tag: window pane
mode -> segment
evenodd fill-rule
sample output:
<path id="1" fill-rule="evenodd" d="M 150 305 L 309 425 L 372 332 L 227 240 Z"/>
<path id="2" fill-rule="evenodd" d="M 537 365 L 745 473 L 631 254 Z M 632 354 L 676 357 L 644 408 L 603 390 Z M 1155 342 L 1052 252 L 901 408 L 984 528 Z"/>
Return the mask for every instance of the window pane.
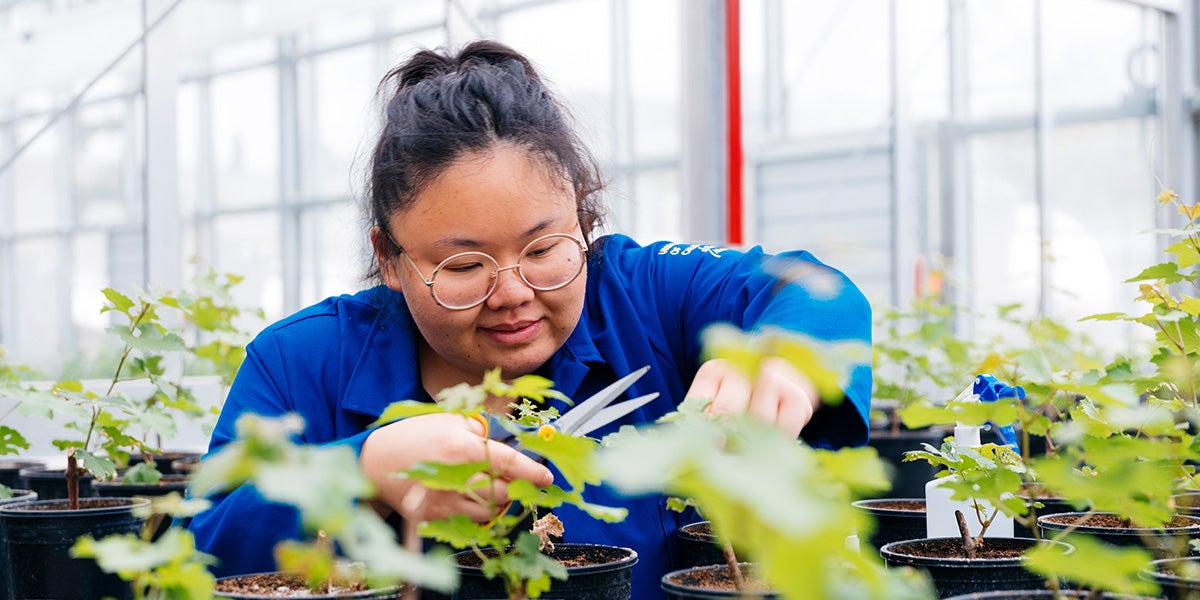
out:
<path id="1" fill-rule="evenodd" d="M 302 238 L 300 263 L 301 273 L 301 297 L 304 305 L 329 296 L 352 292 L 364 287 L 361 277 L 366 271 L 369 260 L 366 232 L 362 230 L 357 208 L 352 202 L 346 202 L 338 205 L 305 211 L 302 216 Z"/>
<path id="2" fill-rule="evenodd" d="M 136 167 L 131 166 L 138 152 L 133 144 L 134 126 L 128 121 L 131 114 L 126 100 L 118 99 L 85 106 L 77 113 L 73 156 L 76 219 L 80 225 L 120 224 L 139 221 L 140 211 L 139 195 L 140 181 Z"/>
<path id="3" fill-rule="evenodd" d="M 1034 4 L 1029 0 L 1010 0 L 1003 2 L 972 2 L 963 4 L 967 13 L 966 30 L 960 37 L 968 47 L 965 72 L 960 75 L 966 78 L 968 112 L 972 117 L 981 118 L 1019 114 L 1032 114 L 1034 107 Z"/>
<path id="4" fill-rule="evenodd" d="M 44 133 L 25 150 L 12 166 L 12 187 L 15 203 L 13 214 L 13 226 L 16 232 L 52 229 L 59 224 L 63 213 L 61 205 L 65 198 L 61 183 L 67 179 L 63 175 L 61 167 L 62 162 L 58 154 L 61 147 L 60 139 L 67 126 L 61 121 Z M 46 116 L 19 122 L 15 128 L 17 146 L 26 143 L 44 124 Z"/>
<path id="5" fill-rule="evenodd" d="M 60 363 L 62 352 L 70 350 L 64 347 L 65 329 L 68 325 L 69 308 L 62 284 L 63 246 L 59 239 L 54 237 L 35 237 L 16 241 L 13 246 L 16 285 L 11 298 L 15 317 L 12 331 L 5 331 L 5 343 L 11 355 L 19 358 L 20 363 L 53 373 Z"/>
<path id="6" fill-rule="evenodd" d="M 631 84 L 633 117 L 632 131 L 634 156 L 656 158 L 678 156 L 681 138 L 680 95 L 682 58 L 681 54 L 680 5 L 674 2 L 636 2 L 628 5 L 628 22 L 631 47 L 629 51 L 629 76 Z"/>
<path id="7" fill-rule="evenodd" d="M 369 159 L 371 148 L 371 137 L 375 132 L 374 90 L 383 73 L 375 73 L 374 48 L 361 46 L 342 51 L 317 55 L 307 66 L 302 95 L 309 102 L 301 104 L 301 123 L 313 123 L 301 130 L 303 166 L 300 171 L 302 181 L 301 188 L 306 196 L 321 198 L 341 198 L 357 193 L 361 181 L 355 177 Z"/>
<path id="8" fill-rule="evenodd" d="M 805 137 L 853 129 L 877 129 L 886 127 L 890 100 L 888 30 L 888 11 L 880 9 L 880 4 L 868 2 L 783 2 L 782 18 L 783 28 L 782 52 L 787 127 L 788 137 Z"/>
<path id="9" fill-rule="evenodd" d="M 277 74 L 274 68 L 260 68 L 215 78 L 211 82 L 212 98 L 212 120 L 216 181 L 216 204 L 221 207 L 270 205 L 277 202 L 279 185 L 279 104 Z"/>
<path id="10" fill-rule="evenodd" d="M 280 218 L 277 212 L 257 212 L 241 214 L 217 216 L 213 221 L 214 244 L 216 255 L 212 263 L 219 271 L 232 273 L 244 276 L 245 280 L 234 289 L 235 300 L 239 305 L 263 308 L 269 321 L 283 316 L 283 290 L 280 254 Z"/>

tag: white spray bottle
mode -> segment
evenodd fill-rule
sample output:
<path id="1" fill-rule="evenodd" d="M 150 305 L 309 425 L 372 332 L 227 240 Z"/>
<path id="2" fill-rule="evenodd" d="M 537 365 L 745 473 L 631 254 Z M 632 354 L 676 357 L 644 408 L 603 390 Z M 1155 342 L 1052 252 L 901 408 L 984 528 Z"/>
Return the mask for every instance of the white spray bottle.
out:
<path id="1" fill-rule="evenodd" d="M 990 517 L 995 509 L 986 501 L 972 499 L 960 500 L 952 500 L 952 490 L 941 485 L 947 482 L 960 479 L 958 475 L 952 474 L 929 481 L 925 486 L 927 538 L 961 537 L 955 513 L 956 509 L 963 512 L 970 536 L 979 536 L 982 526 L 979 514 L 985 520 Z M 958 423 L 954 429 L 955 444 L 975 448 L 981 446 L 980 433 L 981 427 Z M 984 537 L 1014 537 L 1013 518 L 1000 512 L 995 517 L 984 533 Z M 979 402 L 979 396 L 973 392 L 973 385 L 963 390 L 955 400 Z M 977 514 L 976 502 L 980 506 Z"/>

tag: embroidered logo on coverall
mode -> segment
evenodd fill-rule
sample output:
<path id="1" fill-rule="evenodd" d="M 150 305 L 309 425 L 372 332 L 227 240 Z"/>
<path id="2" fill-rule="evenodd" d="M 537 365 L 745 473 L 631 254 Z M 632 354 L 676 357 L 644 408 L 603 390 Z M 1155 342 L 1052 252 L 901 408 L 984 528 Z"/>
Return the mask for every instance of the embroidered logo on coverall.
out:
<path id="1" fill-rule="evenodd" d="M 688 255 L 694 251 L 706 253 L 714 257 L 719 258 L 727 249 L 722 247 L 704 244 L 687 244 L 669 243 L 661 248 L 658 252 L 659 255 L 684 256 Z"/>

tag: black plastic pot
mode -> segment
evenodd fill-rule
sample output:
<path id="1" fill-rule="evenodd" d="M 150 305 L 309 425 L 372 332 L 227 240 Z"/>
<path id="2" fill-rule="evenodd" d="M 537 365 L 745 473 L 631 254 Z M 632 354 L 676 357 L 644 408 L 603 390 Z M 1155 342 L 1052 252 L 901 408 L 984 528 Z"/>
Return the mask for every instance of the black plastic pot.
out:
<path id="1" fill-rule="evenodd" d="M 96 481 L 92 483 L 93 494 L 97 497 L 123 498 L 142 497 L 153 497 L 165 495 L 171 492 L 176 492 L 184 496 L 188 483 L 186 475 L 165 475 L 158 483 L 126 483 L 119 480 L 113 481 Z M 151 540 L 157 540 L 171 525 L 173 521 L 169 518 L 161 518 L 151 536 Z M 180 526 L 185 526 L 190 519 L 184 519 Z"/>
<path id="2" fill-rule="evenodd" d="M 218 587 L 224 582 L 267 576 L 272 577 L 283 577 L 292 580 L 287 587 L 298 592 L 295 596 L 311 600 L 360 599 L 383 600 L 398 600 L 401 596 L 401 588 L 397 586 L 391 586 L 384 588 L 350 592 L 339 592 L 328 594 L 311 593 L 307 591 L 304 581 L 300 577 L 278 573 L 257 573 L 220 578 L 217 582 Z M 271 598 L 290 597 L 280 595 L 278 588 L 264 589 L 263 594 L 225 592 L 214 590 L 212 597 L 245 600 L 260 600 L 264 598 Z"/>
<path id="3" fill-rule="evenodd" d="M 730 581 L 728 565 L 723 564 L 694 567 L 670 572 L 662 577 L 661 586 L 670 600 L 685 599 L 736 598 L 747 600 L 774 600 L 781 597 L 775 593 L 768 591 L 737 591 L 732 589 L 715 589 L 710 585 L 705 585 L 705 582 L 720 581 Z M 740 563 L 744 571 L 752 569 L 752 564 Z"/>
<path id="4" fill-rule="evenodd" d="M 1156 582 L 1160 586 L 1163 596 L 1169 600 L 1200 600 L 1200 559 L 1193 557 L 1158 559 L 1151 562 L 1149 567 L 1141 572 L 1140 576 L 1144 579 Z"/>
<path id="5" fill-rule="evenodd" d="M 1074 525 L 1073 533 L 1088 534 L 1108 543 L 1119 546 L 1140 546 L 1145 548 L 1158 559 L 1185 556 L 1189 554 L 1189 540 L 1200 538 L 1200 517 L 1183 515 L 1176 515 L 1175 520 L 1187 521 L 1186 525 L 1169 525 L 1161 529 L 1130 527 L 1108 527 L 1085 524 L 1073 525 L 1079 520 L 1090 514 L 1081 512 L 1067 512 L 1054 515 L 1046 515 L 1038 518 L 1038 525 L 1045 537 L 1052 537 Z M 1105 516 L 1111 513 L 1091 513 L 1097 516 Z"/>
<path id="6" fill-rule="evenodd" d="M 681 526 L 676 531 L 677 544 L 675 565 L 677 569 L 685 569 L 698 566 L 721 564 L 725 562 L 724 556 L 715 536 L 711 532 L 710 524 L 707 520 Z"/>
<path id="7" fill-rule="evenodd" d="M 127 483 L 119 480 L 113 481 L 96 481 L 92 483 L 93 494 L 98 497 L 123 497 L 146 496 L 161 496 L 173 491 L 182 494 L 186 491 L 188 483 L 186 475 L 165 475 L 158 483 Z"/>
<path id="8" fill-rule="evenodd" d="M 25 484 L 20 475 L 21 469 L 34 468 L 45 468 L 46 464 L 45 461 L 30 459 L 7 459 L 5 460 L 0 460 L 0 484 L 12 488 L 25 488 Z"/>
<path id="9" fill-rule="evenodd" d="M 880 498 L 854 501 L 851 505 L 856 509 L 870 514 L 876 524 L 873 532 L 865 541 L 860 535 L 860 543 L 870 544 L 874 551 L 891 542 L 926 538 L 927 534 L 925 503 L 924 498 Z"/>
<path id="10" fill-rule="evenodd" d="M 566 581 L 552 580 L 550 589 L 544 596 L 548 598 L 569 598 L 573 600 L 629 600 L 632 593 L 632 570 L 638 559 L 636 551 L 628 548 L 590 544 L 560 543 L 547 555 L 561 561 L 569 561 L 585 556 L 594 555 L 601 560 L 595 564 L 567 567 L 568 577 Z M 454 600 L 482 600 L 508 597 L 500 580 L 489 580 L 484 576 L 481 567 L 462 564 L 475 558 L 473 551 L 464 551 L 454 555 L 461 578 L 460 586 L 453 596 Z"/>
<path id="11" fill-rule="evenodd" d="M 24 483 L 21 487 L 33 490 L 38 493 L 38 497 L 43 500 L 68 498 L 67 483 L 64 469 L 47 469 L 43 467 L 32 467 L 23 469 L 19 473 Z M 91 497 L 96 496 L 91 486 L 95 479 L 90 473 L 82 473 L 79 482 L 79 498 Z"/>
<path id="12" fill-rule="evenodd" d="M 169 475 L 182 474 L 174 469 L 175 461 L 181 461 L 180 464 L 186 464 L 182 461 L 193 461 L 198 460 L 200 453 L 196 452 L 180 451 L 165 451 L 158 454 L 151 454 L 152 460 L 154 461 L 156 469 L 163 475 Z M 134 454 L 130 456 L 129 466 L 132 466 L 145 460 L 143 455 L 139 454 Z"/>
<path id="13" fill-rule="evenodd" d="M 149 500 L 121 498 L 107 499 L 89 498 L 80 500 L 80 510 L 67 510 L 67 501 L 62 499 L 29 501 L 0 505 L 0 543 L 7 551 L 9 560 L 0 568 L 7 568 L 12 598 L 53 598 L 61 600 L 92 600 L 109 597 L 121 599 L 132 598 L 131 586 L 116 575 L 104 573 L 94 560 L 71 558 L 69 550 L 79 536 L 88 535 L 100 539 L 111 534 L 138 533 L 143 525 L 143 520 L 133 515 L 134 507 L 147 505 Z"/>
<path id="14" fill-rule="evenodd" d="M 1044 578 L 1024 569 L 1022 556 L 995 558 L 932 557 L 913 552 L 914 548 L 933 543 L 960 543 L 959 538 L 927 538 L 923 539 L 894 542 L 884 545 L 879 551 L 888 567 L 913 567 L 927 572 L 940 599 L 966 594 L 1002 590 L 1024 590 L 1044 587 Z M 986 538 L 986 546 L 997 548 L 1024 551 L 1037 545 L 1039 540 L 1028 538 Z M 1069 552 L 1074 548 L 1063 542 L 1044 541 L 1040 543 L 1057 544 Z"/>
<path id="15" fill-rule="evenodd" d="M 178 474 L 186 475 L 190 474 L 195 467 L 200 461 L 201 457 L 200 453 L 195 455 L 182 457 L 171 462 L 171 469 L 173 473 Z"/>
<path id="16" fill-rule="evenodd" d="M 892 488 L 879 497 L 886 498 L 923 498 L 925 494 L 925 484 L 934 478 L 938 469 L 925 460 L 903 462 L 905 452 L 922 449 L 923 442 L 939 448 L 945 437 L 951 434 L 951 430 L 943 427 L 932 427 L 923 429 L 902 429 L 895 433 L 885 429 L 871 429 L 869 445 L 876 449 L 881 459 L 888 465 L 891 476 Z"/>
<path id="17" fill-rule="evenodd" d="M 9 563 L 7 545 L 2 542 L 3 538 L 0 532 L 0 598 L 7 599 L 13 597 L 10 591 L 9 572 L 7 566 Z M 12 489 L 12 497 L 5 499 L 0 499 L 0 505 L 37 500 L 37 494 L 31 490 L 17 489 Z"/>
<path id="18" fill-rule="evenodd" d="M 1049 515 L 1076 512 L 1077 509 L 1063 497 L 1051 496 L 1038 496 L 1034 499 L 1043 505 L 1035 510 L 1038 517 Z M 1018 522 L 1014 522 L 1014 537 L 1035 537 L 1032 529 Z"/>

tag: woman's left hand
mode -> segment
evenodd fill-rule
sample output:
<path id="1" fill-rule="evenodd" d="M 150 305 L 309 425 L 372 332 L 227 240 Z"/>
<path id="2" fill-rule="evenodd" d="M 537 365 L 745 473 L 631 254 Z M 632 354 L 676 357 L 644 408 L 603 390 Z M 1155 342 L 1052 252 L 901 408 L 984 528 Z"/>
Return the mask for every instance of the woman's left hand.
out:
<path id="1" fill-rule="evenodd" d="M 748 414 L 768 424 L 772 424 L 791 437 L 798 437 L 802 429 L 811 419 L 820 402 L 814 384 L 786 360 L 776 357 L 768 357 L 762 361 L 755 382 L 749 381 L 744 373 L 724 359 L 713 359 L 702 364 L 686 396 L 713 399 L 706 412 L 711 415 L 733 415 Z"/>

